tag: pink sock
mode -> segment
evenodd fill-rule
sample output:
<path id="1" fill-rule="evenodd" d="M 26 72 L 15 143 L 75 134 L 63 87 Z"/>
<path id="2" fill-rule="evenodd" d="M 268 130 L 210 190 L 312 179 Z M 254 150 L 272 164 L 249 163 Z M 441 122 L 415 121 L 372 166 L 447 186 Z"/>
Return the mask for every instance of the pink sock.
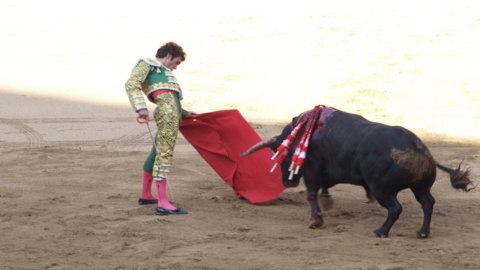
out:
<path id="1" fill-rule="evenodd" d="M 140 196 L 141 199 L 152 200 L 156 200 L 156 198 L 152 195 L 151 191 L 152 181 L 152 174 L 153 173 L 144 171 L 143 178 L 142 188 Z"/>
<path id="2" fill-rule="evenodd" d="M 157 180 L 155 181 L 157 189 L 158 195 L 158 207 L 165 208 L 163 209 L 173 210 L 177 209 L 176 207 L 171 204 L 170 203 L 168 199 L 167 192 L 167 179 L 162 179 L 164 180 Z"/>

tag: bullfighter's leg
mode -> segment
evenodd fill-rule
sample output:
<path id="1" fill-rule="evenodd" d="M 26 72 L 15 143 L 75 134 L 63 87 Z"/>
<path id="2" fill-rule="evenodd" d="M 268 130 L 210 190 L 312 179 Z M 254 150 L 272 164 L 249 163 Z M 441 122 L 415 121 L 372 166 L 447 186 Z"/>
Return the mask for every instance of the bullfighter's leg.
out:
<path id="1" fill-rule="evenodd" d="M 321 188 L 320 199 L 319 197 L 320 206 L 321 210 L 326 211 L 327 211 L 333 208 L 334 201 L 333 200 L 328 190 L 328 188 L 323 188 L 325 187 Z"/>
<path id="2" fill-rule="evenodd" d="M 377 192 L 374 195 L 377 200 L 382 206 L 388 210 L 388 215 L 386 220 L 383 225 L 374 231 L 374 234 L 378 237 L 388 237 L 389 232 L 391 228 L 396 221 L 399 217 L 402 211 L 402 207 L 396 198 L 397 194 L 384 194 L 386 193 L 381 194 Z"/>
<path id="3" fill-rule="evenodd" d="M 142 187 L 138 202 L 140 205 L 151 204 L 157 204 L 157 198 L 152 195 L 151 190 L 153 178 L 152 174 L 153 166 L 156 154 L 157 154 L 155 146 L 152 146 L 152 149 L 144 163 L 143 172 L 143 176 Z"/>
<path id="4" fill-rule="evenodd" d="M 181 116 L 173 93 L 166 93 L 158 95 L 157 100 L 156 99 L 157 105 L 154 112 L 154 118 L 158 127 L 158 131 L 155 140 L 155 144 L 157 152 L 153 166 L 152 175 L 157 188 L 158 200 L 156 211 L 157 215 L 187 214 L 188 212 L 173 205 L 169 202 L 167 192 L 167 181 L 173 157 L 174 148 L 178 134 L 179 120 Z"/>
<path id="5" fill-rule="evenodd" d="M 414 190 L 412 189 L 413 192 L 417 201 L 421 204 L 423 210 L 424 216 L 424 218 L 422 226 L 418 232 L 417 230 L 417 237 L 420 238 L 425 238 L 429 237 L 430 231 L 430 227 L 431 219 L 433 211 L 433 207 L 435 203 L 435 198 L 431 195 L 430 190 Z"/>
<path id="6" fill-rule="evenodd" d="M 323 225 L 323 219 L 321 215 L 320 208 L 318 203 L 317 194 L 318 196 L 319 187 L 315 186 L 312 187 L 307 185 L 307 198 L 310 204 L 311 208 L 311 215 L 309 228 L 314 229 L 319 227 Z"/>

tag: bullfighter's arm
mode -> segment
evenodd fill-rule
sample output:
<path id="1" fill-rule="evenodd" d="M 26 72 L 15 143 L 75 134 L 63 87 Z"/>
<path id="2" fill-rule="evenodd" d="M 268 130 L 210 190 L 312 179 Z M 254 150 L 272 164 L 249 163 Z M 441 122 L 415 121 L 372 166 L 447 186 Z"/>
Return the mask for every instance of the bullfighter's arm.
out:
<path id="1" fill-rule="evenodd" d="M 129 98 L 129 100 L 134 110 L 137 112 L 141 110 L 146 110 L 147 106 L 143 94 L 142 90 L 142 86 L 150 70 L 150 65 L 141 59 L 134 68 L 129 78 L 125 84 L 125 89 Z"/>

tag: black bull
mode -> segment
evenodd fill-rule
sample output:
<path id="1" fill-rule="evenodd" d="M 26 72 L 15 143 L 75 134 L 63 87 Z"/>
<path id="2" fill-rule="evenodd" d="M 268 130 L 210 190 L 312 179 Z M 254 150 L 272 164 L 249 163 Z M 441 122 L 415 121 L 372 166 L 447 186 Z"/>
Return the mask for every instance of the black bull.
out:
<path id="1" fill-rule="evenodd" d="M 283 184 L 288 187 L 297 186 L 302 175 L 308 192 L 307 196 L 311 207 L 311 219 L 310 228 L 316 228 L 324 224 L 317 198 L 319 189 L 322 189 L 322 194 L 328 195 L 328 188 L 341 183 L 346 183 L 363 186 L 369 198 L 377 200 L 389 212 L 386 221 L 373 232 L 377 237 L 388 237 L 389 231 L 402 212 L 402 207 L 397 199 L 397 195 L 401 190 L 410 188 L 416 199 L 420 203 L 424 213 L 423 224 L 417 233 L 418 237 L 425 238 L 429 236 L 431 219 L 435 200 L 430 191 L 436 177 L 436 167 L 450 174 L 450 181 L 454 188 L 469 191 L 472 183 L 469 178 L 468 170 L 461 170 L 460 165 L 455 169 L 451 169 L 436 162 L 427 147 L 414 133 L 400 126 L 390 126 L 383 124 L 369 121 L 359 115 L 336 110 L 324 119 L 324 124 L 313 132 L 304 165 L 298 174 L 290 180 L 288 171 L 294 149 L 298 145 L 298 140 L 293 142 L 286 157 L 280 165 L 283 177 Z M 284 128 L 281 134 L 272 138 L 261 142 L 244 152 L 243 157 L 265 147 L 269 147 L 274 151 L 291 132 L 298 118 L 297 116 L 291 123 Z"/>

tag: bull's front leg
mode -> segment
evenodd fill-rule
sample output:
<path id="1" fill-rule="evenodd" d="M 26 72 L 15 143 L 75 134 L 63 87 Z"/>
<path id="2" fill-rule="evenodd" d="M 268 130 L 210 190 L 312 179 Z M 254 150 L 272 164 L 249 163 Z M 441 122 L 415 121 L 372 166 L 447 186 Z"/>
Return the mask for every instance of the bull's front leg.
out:
<path id="1" fill-rule="evenodd" d="M 307 198 L 311 208 L 311 215 L 309 228 L 314 229 L 315 229 L 323 225 L 324 222 L 321 213 L 317 198 L 319 188 L 315 186 L 311 187 L 307 185 Z"/>
<path id="2" fill-rule="evenodd" d="M 321 190 L 319 201 L 321 210 L 326 211 L 327 211 L 333 208 L 334 201 L 333 200 L 328 190 L 328 188 L 322 187 Z"/>

